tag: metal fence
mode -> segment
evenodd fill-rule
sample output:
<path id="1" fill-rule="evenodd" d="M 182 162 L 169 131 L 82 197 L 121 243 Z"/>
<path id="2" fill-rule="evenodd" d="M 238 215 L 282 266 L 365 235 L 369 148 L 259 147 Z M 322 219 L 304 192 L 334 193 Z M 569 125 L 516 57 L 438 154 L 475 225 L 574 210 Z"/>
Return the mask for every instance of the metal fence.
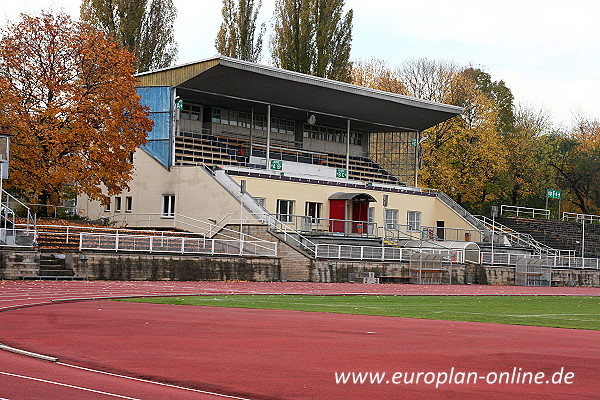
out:
<path id="1" fill-rule="evenodd" d="M 461 250 L 452 250 L 428 248 L 410 248 L 388 247 L 362 246 L 323 244 L 316 244 L 315 249 L 315 254 L 316 258 L 333 259 L 374 260 L 381 261 L 395 261 L 410 262 L 411 258 L 416 254 L 433 254 L 442 256 L 452 263 L 464 263 L 464 252 Z"/>
<path id="2" fill-rule="evenodd" d="M 592 223 L 599 224 L 600 222 L 600 215 L 584 214 L 573 213 L 567 212 L 563 212 L 562 219 L 564 221 L 574 221 L 580 223 L 584 222 L 588 223 Z"/>
<path id="3" fill-rule="evenodd" d="M 277 257 L 277 242 L 229 240 L 183 237 L 153 236 L 97 233 L 79 233 L 79 250 L 88 250 L 126 251 L 158 253 L 195 254 L 256 256 Z"/>
<path id="4" fill-rule="evenodd" d="M 537 218 L 550 219 L 550 210 L 525 207 L 514 206 L 506 205 L 501 205 L 500 212 L 501 215 L 513 215 L 519 217 L 526 217 Z"/>
<path id="5" fill-rule="evenodd" d="M 585 258 L 569 256 L 535 255 L 504 253 L 493 253 L 493 258 L 491 252 L 482 252 L 481 255 L 482 259 L 482 263 L 498 265 L 515 266 L 524 259 L 539 260 L 543 260 L 548 267 L 560 269 L 591 269 L 600 270 L 600 259 L 592 258 Z"/>

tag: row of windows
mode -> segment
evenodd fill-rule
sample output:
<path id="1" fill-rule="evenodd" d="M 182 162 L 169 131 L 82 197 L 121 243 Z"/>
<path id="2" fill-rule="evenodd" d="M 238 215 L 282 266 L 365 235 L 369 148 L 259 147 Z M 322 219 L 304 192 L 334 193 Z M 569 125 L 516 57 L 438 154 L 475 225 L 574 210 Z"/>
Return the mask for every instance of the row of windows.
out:
<path id="1" fill-rule="evenodd" d="M 250 128 L 250 121 L 252 117 L 251 113 L 212 107 L 212 122 L 217 123 L 246 128 Z M 275 133 L 279 133 L 291 135 L 295 135 L 295 122 L 291 120 L 275 117 L 271 117 L 271 131 Z M 254 114 L 253 129 L 267 131 L 267 117 L 264 115 L 258 115 Z"/>
<path id="2" fill-rule="evenodd" d="M 161 217 L 172 218 L 175 216 L 175 195 L 162 195 L 162 206 Z M 119 196 L 110 199 L 110 202 L 105 206 L 104 211 L 107 212 L 111 212 L 114 207 L 114 212 L 118 213 L 122 212 L 123 198 Z M 128 213 L 132 211 L 133 201 L 131 196 L 124 196 L 124 203 L 125 207 L 124 212 Z"/>
<path id="3" fill-rule="evenodd" d="M 407 226 L 409 231 L 420 231 L 421 216 L 421 212 L 417 211 L 407 211 Z M 398 210 L 392 209 L 385 209 L 385 225 L 387 229 L 396 229 L 398 224 Z"/>
<path id="4" fill-rule="evenodd" d="M 294 201 L 278 199 L 277 202 L 277 217 L 283 222 L 293 222 L 294 208 Z M 313 222 L 317 222 L 318 219 L 321 218 L 322 207 L 322 203 L 310 202 L 305 202 L 305 216 L 312 217 Z M 421 212 L 417 211 L 407 211 L 407 222 L 408 230 L 413 231 L 419 231 L 421 222 Z M 394 209 L 385 209 L 385 225 L 387 229 L 396 229 L 398 224 L 398 210 Z M 374 208 L 370 207 L 368 211 L 368 222 L 374 222 Z M 264 207 L 265 199 L 256 199 Z"/>
<path id="5" fill-rule="evenodd" d="M 348 134 L 346 130 L 317 125 L 303 124 L 303 136 L 307 138 L 311 138 L 325 141 L 341 143 L 346 143 Z M 252 116 L 250 113 L 214 107 L 212 109 L 212 122 L 217 123 L 246 128 L 250 128 L 250 121 Z M 295 121 L 285 119 L 276 117 L 271 117 L 271 132 L 293 135 L 295 134 Z M 252 129 L 267 131 L 267 117 L 264 115 L 259 115 L 255 114 Z M 362 137 L 361 133 L 354 131 L 350 131 L 350 144 L 357 145 L 362 145 Z"/>
<path id="6" fill-rule="evenodd" d="M 198 105 L 188 104 L 190 103 L 184 103 L 181 111 L 180 112 L 180 119 L 187 119 L 192 120 L 199 121 L 203 118 L 201 118 L 202 110 L 202 106 Z"/>
<path id="7" fill-rule="evenodd" d="M 303 131 L 303 136 L 306 138 L 311 138 L 326 141 L 341 143 L 346 143 L 347 131 L 339 129 L 316 125 L 304 124 Z M 362 135 L 358 132 L 350 131 L 350 144 L 362 145 Z"/>
<path id="8" fill-rule="evenodd" d="M 117 197 L 112 198 L 106 206 L 105 204 L 104 210 L 105 212 L 109 212 L 111 211 L 111 207 L 114 206 L 114 212 L 122 212 L 122 207 L 123 203 L 122 201 L 122 197 L 117 196 Z M 130 196 L 126 196 L 124 197 L 125 201 L 125 212 L 131 212 L 133 203 L 132 202 L 132 197 Z"/>

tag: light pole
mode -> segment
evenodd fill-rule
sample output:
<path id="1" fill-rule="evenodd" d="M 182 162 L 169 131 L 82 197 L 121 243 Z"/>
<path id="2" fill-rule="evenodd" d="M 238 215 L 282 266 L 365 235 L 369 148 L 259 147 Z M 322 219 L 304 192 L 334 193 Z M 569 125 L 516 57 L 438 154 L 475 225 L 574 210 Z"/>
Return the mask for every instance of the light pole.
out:
<path id="1" fill-rule="evenodd" d="M 491 261 L 492 267 L 494 264 L 494 248 L 495 228 L 495 219 L 498 213 L 498 206 L 492 206 L 492 223 L 491 244 Z"/>

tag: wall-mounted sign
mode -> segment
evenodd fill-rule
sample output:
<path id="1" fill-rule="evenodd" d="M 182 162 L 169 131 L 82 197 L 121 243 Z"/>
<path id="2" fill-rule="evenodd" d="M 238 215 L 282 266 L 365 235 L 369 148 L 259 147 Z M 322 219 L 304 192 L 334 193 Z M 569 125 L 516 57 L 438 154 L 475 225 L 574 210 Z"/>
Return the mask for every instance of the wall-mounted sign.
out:
<path id="1" fill-rule="evenodd" d="M 336 170 L 336 178 L 347 178 L 347 171 L 346 169 L 338 168 Z"/>
<path id="2" fill-rule="evenodd" d="M 270 160 L 270 169 L 273 170 L 281 171 L 282 169 L 282 161 L 280 160 Z"/>

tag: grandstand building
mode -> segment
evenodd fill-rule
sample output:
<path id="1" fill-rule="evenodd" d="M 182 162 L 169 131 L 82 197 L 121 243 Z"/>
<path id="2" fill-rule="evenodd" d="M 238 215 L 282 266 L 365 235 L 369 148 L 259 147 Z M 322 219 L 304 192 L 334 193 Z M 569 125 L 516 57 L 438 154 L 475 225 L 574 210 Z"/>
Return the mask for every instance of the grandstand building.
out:
<path id="1" fill-rule="evenodd" d="M 211 236 L 223 226 L 265 226 L 285 245 L 296 248 L 307 260 L 323 257 L 315 252 L 314 243 L 368 244 L 374 246 L 409 246 L 424 238 L 450 241 L 462 248 L 465 243 L 483 241 L 477 221 L 441 192 L 418 187 L 417 165 L 422 131 L 461 113 L 461 108 L 417 99 L 224 57 L 139 74 L 141 103 L 148 106 L 154 124 L 148 143 L 134 154 L 135 175 L 129 190 L 111 198 L 109 207 L 80 195 L 77 202 L 79 210 L 91 219 L 105 218 L 128 227 L 171 227 L 198 232 L 209 223 Z M 295 279 L 306 279 L 306 275 L 298 274 Z"/>

